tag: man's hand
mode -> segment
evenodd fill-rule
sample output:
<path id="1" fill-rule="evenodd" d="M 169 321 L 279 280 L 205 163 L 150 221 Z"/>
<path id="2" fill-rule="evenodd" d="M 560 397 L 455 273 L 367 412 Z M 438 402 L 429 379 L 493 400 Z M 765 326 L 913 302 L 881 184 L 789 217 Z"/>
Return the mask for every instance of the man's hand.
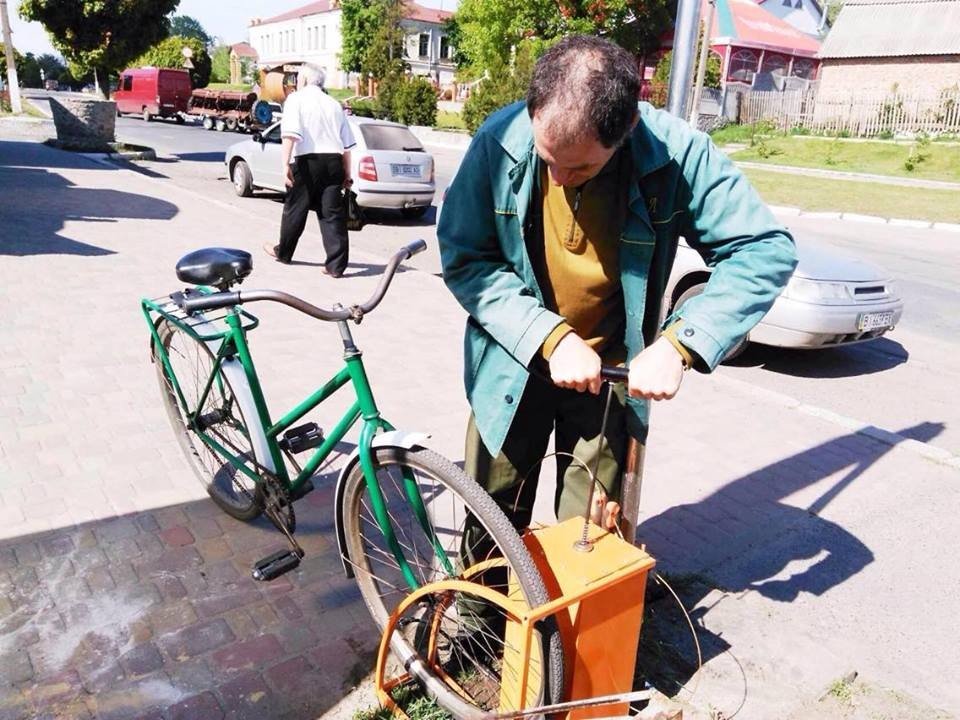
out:
<path id="1" fill-rule="evenodd" d="M 291 164 L 286 164 L 284 172 L 284 180 L 286 188 L 292 188 L 294 183 L 293 168 Z"/>
<path id="2" fill-rule="evenodd" d="M 601 359 L 575 332 L 570 332 L 559 341 L 550 358 L 549 365 L 552 380 L 558 387 L 574 389 L 581 392 L 589 390 L 592 394 L 598 394 L 601 386 Z"/>
<path id="3" fill-rule="evenodd" d="M 660 400 L 673 398 L 679 389 L 682 379 L 684 370 L 682 357 L 675 347 L 665 337 L 660 337 L 650 346 L 642 351 L 629 365 L 628 394 L 633 397 Z"/>

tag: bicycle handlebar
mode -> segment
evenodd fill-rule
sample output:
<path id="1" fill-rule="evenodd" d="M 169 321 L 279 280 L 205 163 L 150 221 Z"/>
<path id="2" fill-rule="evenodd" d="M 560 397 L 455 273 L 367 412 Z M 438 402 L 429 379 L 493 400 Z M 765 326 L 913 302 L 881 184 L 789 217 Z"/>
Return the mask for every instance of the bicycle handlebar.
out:
<path id="1" fill-rule="evenodd" d="M 624 367 L 602 366 L 601 369 L 601 378 L 605 381 L 613 383 L 628 383 L 629 372 L 628 368 Z"/>
<path id="2" fill-rule="evenodd" d="M 364 303 L 345 309 L 327 309 L 318 307 L 299 298 L 284 292 L 271 290 L 229 291 L 189 297 L 185 297 L 177 302 L 179 307 L 188 314 L 206 310 L 215 310 L 251 302 L 267 300 L 282 303 L 316 319 L 331 321 L 353 320 L 358 323 L 381 302 L 400 264 L 414 255 L 426 249 L 427 245 L 424 240 L 419 239 L 397 251 L 391 258 L 385 267 L 382 278 L 370 298 Z"/>

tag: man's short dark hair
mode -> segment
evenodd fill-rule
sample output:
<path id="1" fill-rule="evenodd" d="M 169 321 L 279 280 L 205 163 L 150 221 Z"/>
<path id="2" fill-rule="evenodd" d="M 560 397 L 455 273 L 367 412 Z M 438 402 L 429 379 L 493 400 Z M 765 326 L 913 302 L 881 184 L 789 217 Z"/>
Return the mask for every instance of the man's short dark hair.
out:
<path id="1" fill-rule="evenodd" d="M 618 145 L 629 131 L 636 113 L 640 82 L 636 58 L 630 53 L 613 42 L 603 38 L 586 35 L 572 35 L 564 38 L 545 53 L 536 63 L 527 94 L 527 107 L 531 118 L 539 112 L 556 108 L 565 118 L 562 124 L 571 131 L 579 127 L 581 136 L 592 131 L 602 144 L 609 148 Z"/>

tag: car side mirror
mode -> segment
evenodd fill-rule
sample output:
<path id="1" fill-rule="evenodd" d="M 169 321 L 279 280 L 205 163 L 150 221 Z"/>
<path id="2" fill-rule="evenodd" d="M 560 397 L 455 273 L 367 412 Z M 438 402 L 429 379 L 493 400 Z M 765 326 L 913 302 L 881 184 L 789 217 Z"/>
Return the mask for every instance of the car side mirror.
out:
<path id="1" fill-rule="evenodd" d="M 253 141 L 260 143 L 264 142 L 260 132 L 255 132 L 252 136 Z"/>

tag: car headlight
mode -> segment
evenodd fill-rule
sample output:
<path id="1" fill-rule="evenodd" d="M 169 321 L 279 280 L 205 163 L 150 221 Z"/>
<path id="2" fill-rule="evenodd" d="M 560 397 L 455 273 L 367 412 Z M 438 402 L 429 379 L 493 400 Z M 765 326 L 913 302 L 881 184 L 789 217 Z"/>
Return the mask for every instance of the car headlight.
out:
<path id="1" fill-rule="evenodd" d="M 852 300 L 848 287 L 843 283 L 825 282 L 792 277 L 784 290 L 783 297 L 804 303 L 816 303 L 846 301 Z"/>
<path id="2" fill-rule="evenodd" d="M 901 288 L 898 282 L 894 280 L 890 280 L 885 283 L 885 287 L 886 293 L 890 298 L 897 299 L 901 298 Z"/>

